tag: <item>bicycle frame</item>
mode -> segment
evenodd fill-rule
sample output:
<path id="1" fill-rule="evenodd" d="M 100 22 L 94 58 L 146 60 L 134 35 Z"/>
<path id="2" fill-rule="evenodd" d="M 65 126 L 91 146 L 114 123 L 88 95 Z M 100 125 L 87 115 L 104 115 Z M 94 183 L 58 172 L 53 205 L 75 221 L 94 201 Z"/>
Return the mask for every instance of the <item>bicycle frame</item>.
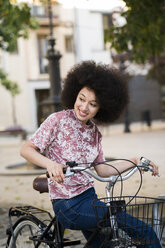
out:
<path id="1" fill-rule="evenodd" d="M 13 228 L 15 226 L 12 221 L 12 217 L 29 216 L 30 216 L 36 220 L 36 222 L 38 222 L 40 226 L 45 226 L 45 227 L 39 236 L 33 236 L 28 238 L 36 243 L 34 247 L 37 248 L 39 247 L 41 243 L 45 243 L 49 245 L 51 246 L 49 247 L 55 247 L 59 248 L 67 246 L 76 245 L 80 244 L 80 240 L 72 240 L 74 241 L 68 240 L 63 240 L 63 235 L 64 231 L 62 227 L 55 217 L 52 217 L 50 213 L 49 212 L 42 209 L 31 206 L 25 206 L 21 207 L 14 207 L 9 210 L 9 217 L 10 227 L 7 231 L 8 235 L 14 235 Z M 47 214 L 50 219 L 50 221 L 48 225 L 44 224 L 45 223 L 40 220 L 41 219 L 35 216 L 38 214 Z M 48 234 L 53 226 L 53 231 L 51 231 L 51 235 Z"/>
<path id="2" fill-rule="evenodd" d="M 99 176 L 95 173 L 93 172 L 89 169 L 85 169 L 86 173 L 90 175 L 99 181 L 103 182 L 107 182 L 106 189 L 106 196 L 108 200 L 108 204 L 107 205 L 109 213 L 110 226 L 113 227 L 112 238 L 113 247 L 119 248 L 120 247 L 124 248 L 124 246 L 120 246 L 119 244 L 119 240 L 117 219 L 117 215 L 112 213 L 111 210 L 111 203 L 113 199 L 113 198 L 111 194 L 111 190 L 115 183 L 120 181 L 124 181 L 131 177 L 137 170 L 142 169 L 145 171 L 151 171 L 152 173 L 152 167 L 148 164 L 150 164 L 150 161 L 147 159 L 143 157 L 142 156 L 141 160 L 137 166 L 129 171 L 126 175 L 122 176 L 121 175 L 113 176 L 107 178 L 103 178 Z M 66 176 L 70 176 L 74 174 L 76 172 L 82 171 L 83 170 L 81 166 L 77 166 L 75 162 L 70 162 L 72 163 L 67 163 L 69 166 L 66 171 Z M 153 216 L 154 216 L 158 217 L 158 213 L 157 204 L 155 204 L 153 210 Z M 158 222 L 159 224 L 159 219 L 155 224 L 156 226 Z M 159 229 L 158 232 L 158 239 L 159 237 Z M 156 219 L 157 221 L 157 218 L 153 218 Z"/>
<path id="3" fill-rule="evenodd" d="M 72 241 L 63 239 L 64 231 L 56 218 L 51 216 L 50 212 L 35 207 L 29 206 L 25 206 L 23 207 L 15 207 L 10 209 L 9 212 L 10 230 L 9 228 L 7 233 L 14 236 L 12 218 L 14 216 L 20 217 L 21 216 L 31 216 L 43 227 L 44 227 L 42 231 L 39 236 L 33 236 L 29 239 L 35 242 L 35 248 L 39 247 L 41 243 L 47 243 L 51 248 L 55 247 L 60 248 L 71 245 L 75 245 L 80 244 L 80 240 L 74 240 Z M 118 227 L 116 219 L 116 215 L 111 212 L 111 204 L 112 200 L 111 189 L 114 185 L 117 182 L 126 180 L 130 177 L 140 168 L 144 168 L 148 170 L 153 170 L 149 166 L 142 162 L 138 166 L 134 168 L 130 171 L 124 176 L 112 176 L 107 178 L 103 178 L 99 176 L 95 173 L 90 170 L 85 168 L 86 173 L 87 173 L 96 179 L 102 182 L 107 182 L 106 189 L 106 196 L 108 200 L 107 206 L 109 206 L 108 210 L 110 214 L 109 213 L 110 226 L 113 227 L 113 230 L 111 239 L 115 246 L 114 247 L 125 247 L 123 246 L 119 246 L 118 231 Z M 68 166 L 66 173 L 66 177 L 70 176 L 75 173 L 84 170 L 84 167 L 80 166 L 74 166 L 72 167 Z M 48 214 L 50 221 L 48 225 L 41 221 L 36 215 L 41 213 Z M 100 230 L 98 227 L 93 233 L 87 242 L 84 247 L 85 248 L 89 247 L 89 246 L 95 238 Z M 158 215 L 157 206 L 155 203 L 155 209 L 152 214 Z M 101 247 L 105 247 L 104 245 Z M 53 226 L 53 231 L 52 229 Z"/>

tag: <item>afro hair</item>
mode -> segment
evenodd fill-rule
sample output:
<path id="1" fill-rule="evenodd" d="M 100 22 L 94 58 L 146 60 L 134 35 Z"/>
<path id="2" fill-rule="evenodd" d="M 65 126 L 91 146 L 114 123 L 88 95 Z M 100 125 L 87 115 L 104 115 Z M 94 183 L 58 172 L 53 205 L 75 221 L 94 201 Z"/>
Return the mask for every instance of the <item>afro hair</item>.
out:
<path id="1" fill-rule="evenodd" d="M 94 91 L 98 102 L 100 107 L 98 112 L 94 118 L 95 121 L 100 124 L 109 124 L 113 122 L 119 118 L 124 109 L 128 103 L 129 96 L 128 95 L 128 90 L 127 83 L 124 76 L 118 69 L 111 68 L 107 65 L 101 64 L 102 63 L 97 64 L 93 61 L 83 61 L 72 68 L 68 73 L 64 80 L 63 89 L 61 93 L 61 101 L 64 108 L 69 109 L 73 109 L 77 96 L 79 92 L 82 88 L 86 87 Z"/>

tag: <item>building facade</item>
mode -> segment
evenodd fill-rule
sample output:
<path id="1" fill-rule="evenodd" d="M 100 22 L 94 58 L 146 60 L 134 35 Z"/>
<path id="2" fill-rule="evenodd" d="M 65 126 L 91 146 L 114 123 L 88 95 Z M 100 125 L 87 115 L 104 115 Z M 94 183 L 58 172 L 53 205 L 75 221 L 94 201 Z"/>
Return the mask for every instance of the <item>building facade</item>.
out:
<path id="1" fill-rule="evenodd" d="M 19 95 L 15 97 L 15 106 L 17 123 L 29 132 L 34 132 L 43 120 L 40 108 L 40 103 L 44 100 L 48 98 L 50 85 L 48 71 L 48 61 L 46 57 L 46 53 L 48 48 L 48 39 L 50 32 L 48 13 L 48 8 L 39 5 L 35 6 L 31 6 L 32 14 L 37 17 L 40 23 L 40 28 L 34 31 L 30 31 L 28 40 L 18 39 L 18 51 L 12 55 L 0 50 L 0 66 L 9 74 L 9 78 L 15 81 L 19 84 L 21 91 Z M 55 49 L 61 52 L 60 64 L 61 80 L 66 76 L 67 72 L 74 64 L 84 60 L 96 60 L 94 61 L 113 65 L 113 60 L 108 46 L 104 42 L 104 30 L 110 23 L 110 14 L 112 10 L 102 11 L 87 9 L 80 9 L 76 7 L 68 9 L 59 4 L 52 5 L 53 17 L 53 32 L 56 39 Z M 150 80 L 146 81 L 145 76 L 134 75 L 129 84 L 130 90 L 129 121 L 141 121 L 142 113 L 147 110 L 150 112 L 151 118 L 158 119 L 162 117 L 160 88 L 156 81 Z M 10 94 L 0 85 L 0 113 L 1 117 L 0 122 L 0 129 L 3 129 L 13 124 L 12 115 L 12 103 Z"/>
<path id="2" fill-rule="evenodd" d="M 28 40 L 22 39 L 23 38 L 18 39 L 18 48 L 17 52 L 10 54 L 4 51 L 0 50 L 0 66 L 8 74 L 10 79 L 17 82 L 20 88 L 21 93 L 15 97 L 15 108 L 17 124 L 24 128 L 29 132 L 34 131 L 38 126 L 41 121 L 41 116 L 39 116 L 39 103 L 49 96 L 49 87 L 50 87 L 48 71 L 48 61 L 46 57 L 48 46 L 48 40 L 50 33 L 48 10 L 46 7 L 38 5 L 36 6 L 31 6 L 32 15 L 36 16 L 40 24 L 40 28 L 34 31 L 30 30 Z M 74 36 L 74 19 L 73 10 L 64 9 L 60 4 L 56 3 L 52 6 L 53 20 L 53 31 L 56 41 L 55 49 L 59 51 L 62 55 L 60 62 L 60 66 L 61 78 L 63 78 L 66 73 L 75 62 L 75 57 L 73 44 Z M 9 92 L 0 85 L 0 112 L 1 116 L 0 123 L 0 130 L 13 125 L 12 114 L 12 101 Z"/>

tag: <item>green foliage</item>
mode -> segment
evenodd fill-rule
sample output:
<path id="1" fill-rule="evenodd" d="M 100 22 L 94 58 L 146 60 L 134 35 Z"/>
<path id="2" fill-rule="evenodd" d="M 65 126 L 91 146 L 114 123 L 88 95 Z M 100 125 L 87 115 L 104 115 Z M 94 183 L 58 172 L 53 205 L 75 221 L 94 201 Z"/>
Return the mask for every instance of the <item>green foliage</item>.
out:
<path id="1" fill-rule="evenodd" d="M 113 24 L 110 29 L 105 31 L 105 37 L 106 41 L 111 41 L 111 47 L 115 48 L 118 53 L 131 51 L 132 59 L 138 63 L 144 63 L 152 57 L 154 58 L 163 54 L 165 45 L 165 12 L 164 14 L 165 6 L 165 0 L 145 0 L 141 1 L 137 0 L 124 0 L 126 7 L 120 15 L 125 18 L 126 22 L 123 26 Z"/>
<path id="2" fill-rule="evenodd" d="M 147 77 L 150 78 L 156 79 L 160 84 L 161 86 L 165 86 L 165 54 L 164 56 L 160 56 L 157 60 L 157 63 L 154 64 L 154 66 L 152 66 L 148 73 Z"/>
<path id="3" fill-rule="evenodd" d="M 13 97 L 20 93 L 20 89 L 17 83 L 12 81 L 7 78 L 7 74 L 5 73 L 4 72 L 1 68 L 0 70 L 0 84 L 6 88 L 6 90 L 8 90 L 11 94 Z"/>
<path id="4" fill-rule="evenodd" d="M 21 37 L 26 38 L 28 38 L 28 33 L 29 29 L 35 29 L 39 27 L 39 23 L 38 22 L 35 18 L 31 16 L 30 9 L 26 3 L 23 3 L 17 4 L 15 0 L 13 4 L 8 0 L 0 0 L 0 48 L 7 50 L 8 52 L 12 52 L 16 50 L 17 48 L 17 39 Z M 0 84 L 5 87 L 10 92 L 13 97 L 21 92 L 17 83 L 10 80 L 9 80 L 7 75 L 1 68 L 0 71 Z"/>
<path id="5" fill-rule="evenodd" d="M 28 32 L 29 28 L 31 29 L 35 29 L 39 27 L 39 23 L 38 22 L 35 18 L 31 16 L 30 11 L 30 9 L 26 3 L 15 4 L 11 4 L 9 0 L 0 0 L 0 46 L 3 50 L 5 48 L 7 51 L 12 52 L 16 50 L 17 46 L 17 40 L 19 37 L 28 38 Z"/>
<path id="6" fill-rule="evenodd" d="M 23 3 L 17 4 L 17 0 L 13 1 L 5 0 L 0 0 L 0 48 L 5 50 L 9 52 L 13 52 L 17 50 L 17 39 L 21 37 L 24 38 L 28 38 L 28 33 L 29 29 L 35 29 L 39 27 L 39 23 L 38 22 L 35 18 L 31 16 L 30 9 L 26 3 Z M 18 84 L 15 82 L 8 79 L 8 75 L 1 69 L 0 70 L 0 84 L 6 88 L 10 93 L 13 101 L 15 96 L 20 93 L 20 89 Z M 13 121 L 15 125 L 16 123 L 15 108 L 13 104 L 12 103 L 13 115 Z"/>

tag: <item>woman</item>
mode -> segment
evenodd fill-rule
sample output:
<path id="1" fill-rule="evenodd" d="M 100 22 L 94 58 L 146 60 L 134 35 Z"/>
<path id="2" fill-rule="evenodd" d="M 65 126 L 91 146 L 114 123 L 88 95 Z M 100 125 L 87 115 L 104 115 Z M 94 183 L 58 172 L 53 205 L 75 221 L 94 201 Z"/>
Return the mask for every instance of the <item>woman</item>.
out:
<path id="1" fill-rule="evenodd" d="M 108 124 L 113 122 L 120 116 L 128 102 L 128 93 L 127 86 L 123 78 L 117 70 L 111 69 L 105 65 L 97 64 L 92 61 L 85 61 L 72 68 L 64 81 L 64 86 L 61 96 L 62 103 L 66 110 L 52 114 L 42 123 L 40 127 L 30 139 L 26 141 L 21 150 L 21 155 L 32 163 L 47 169 L 50 179 L 53 183 L 49 184 L 49 192 L 53 207 L 57 217 L 64 228 L 82 230 L 84 236 L 88 239 L 91 233 L 90 229 L 96 228 L 97 224 L 95 214 L 91 202 L 97 198 L 94 188 L 93 180 L 86 172 L 80 172 L 66 179 L 63 173 L 63 169 L 67 161 L 75 161 L 80 163 L 101 162 L 105 160 L 102 149 L 101 142 L 102 137 L 96 123 L 103 124 Z M 97 174 L 103 177 L 107 177 L 116 174 L 116 170 L 104 164 L 100 164 L 95 167 Z M 121 162 L 115 164 L 116 169 L 121 172 L 130 166 L 131 163 Z M 158 175 L 158 167 L 151 162 L 153 169 L 153 175 Z M 96 248 L 99 247 L 99 238 L 93 242 L 92 247 Z M 135 163 L 138 163 L 139 159 L 134 158 L 130 159 Z M 46 150 L 46 156 L 41 155 Z M 102 218 L 102 212 L 99 217 Z M 161 247 L 159 246 L 151 246 L 154 247 Z"/>

